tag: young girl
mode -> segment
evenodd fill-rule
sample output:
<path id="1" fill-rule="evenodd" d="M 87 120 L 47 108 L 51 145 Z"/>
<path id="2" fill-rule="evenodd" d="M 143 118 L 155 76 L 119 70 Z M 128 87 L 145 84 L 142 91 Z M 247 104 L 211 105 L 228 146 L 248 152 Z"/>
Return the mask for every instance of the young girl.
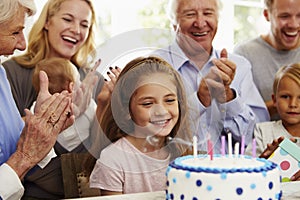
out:
<path id="1" fill-rule="evenodd" d="M 300 63 L 290 65 L 281 67 L 276 73 L 273 85 L 273 93 L 272 97 L 274 105 L 277 110 L 281 120 L 261 123 L 258 123 L 254 131 L 254 136 L 256 140 L 256 153 L 261 157 L 268 158 L 272 153 L 278 146 L 281 141 L 285 138 L 289 138 L 293 141 L 295 141 L 295 137 L 300 137 L 300 70 Z M 251 154 L 252 150 L 252 143 L 247 148 L 245 152 Z"/>
<path id="2" fill-rule="evenodd" d="M 179 155 L 184 151 L 183 146 L 170 142 L 175 136 L 186 140 L 191 141 L 186 120 L 187 112 L 186 100 L 182 82 L 177 72 L 166 62 L 160 58 L 152 57 L 141 57 L 135 59 L 127 64 L 119 76 L 112 94 L 111 104 L 107 108 L 101 123 L 101 127 L 108 138 L 113 142 L 101 152 L 100 158 L 98 159 L 90 177 L 90 187 L 95 188 L 101 188 L 101 195 L 146 192 L 164 190 L 166 182 L 165 172 L 170 160 Z"/>

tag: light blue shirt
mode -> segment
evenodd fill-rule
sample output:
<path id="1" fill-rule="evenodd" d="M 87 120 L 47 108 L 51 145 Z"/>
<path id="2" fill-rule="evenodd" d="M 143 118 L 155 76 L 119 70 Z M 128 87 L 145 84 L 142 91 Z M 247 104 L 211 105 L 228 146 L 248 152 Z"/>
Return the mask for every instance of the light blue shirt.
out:
<path id="1" fill-rule="evenodd" d="M 185 85 L 189 106 L 191 129 L 192 133 L 198 137 L 198 141 L 202 141 L 199 145 L 200 150 L 207 151 L 207 143 L 205 139 L 209 138 L 212 140 L 214 147 L 214 153 L 221 153 L 221 132 L 225 135 L 230 132 L 232 133 L 232 138 L 233 142 L 240 142 L 243 134 L 245 137 L 245 144 L 248 144 L 252 139 L 255 123 L 260 122 L 269 121 L 269 114 L 264 102 L 257 89 L 253 81 L 251 69 L 251 64 L 244 58 L 240 56 L 232 54 L 228 54 L 228 58 L 235 63 L 237 67 L 235 76 L 230 86 L 236 92 L 236 98 L 228 102 L 221 104 L 214 100 L 212 101 L 212 105 L 208 107 L 203 106 L 197 96 L 198 88 L 202 79 L 209 71 L 213 65 L 212 60 L 214 58 L 220 59 L 220 52 L 214 49 L 207 63 L 200 69 L 191 62 L 189 60 L 180 48 L 176 42 L 165 49 L 158 50 L 153 54 L 160 56 L 168 62 L 180 73 Z M 225 148 L 227 149 L 227 143 Z"/>
<path id="2" fill-rule="evenodd" d="M 11 155 L 11 154 L 15 152 L 17 143 L 19 139 L 22 130 L 24 126 L 24 123 L 19 113 L 11 92 L 10 86 L 6 76 L 6 73 L 2 65 L 0 65 L 0 165 L 6 162 Z"/>
<path id="3" fill-rule="evenodd" d="M 10 86 L 6 76 L 6 73 L 2 65 L 0 65 L 0 175 L 1 179 L 0 184 L 0 199 L 20 199 L 24 192 L 24 189 L 19 178 L 15 172 L 5 163 L 11 155 L 15 152 L 18 141 L 22 130 L 24 126 L 24 123 L 18 111 L 13 98 L 12 95 Z"/>

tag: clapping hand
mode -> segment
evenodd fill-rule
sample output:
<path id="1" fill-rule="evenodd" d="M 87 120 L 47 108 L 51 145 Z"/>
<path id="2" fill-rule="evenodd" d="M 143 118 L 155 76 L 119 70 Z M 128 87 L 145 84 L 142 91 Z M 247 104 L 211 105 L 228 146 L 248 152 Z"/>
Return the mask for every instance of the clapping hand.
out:
<path id="1" fill-rule="evenodd" d="M 72 98 L 73 106 L 73 110 L 75 117 L 77 117 L 81 115 L 86 109 L 89 105 L 92 97 L 92 94 L 94 87 L 98 80 L 98 76 L 96 74 L 96 70 L 99 65 L 100 65 L 101 61 L 99 59 L 95 64 L 93 68 L 88 72 L 84 80 L 81 83 L 80 80 L 75 81 Z"/>
<path id="2" fill-rule="evenodd" d="M 121 69 L 118 67 L 112 68 L 114 67 L 110 67 L 109 70 L 111 70 L 107 72 L 107 74 L 110 79 L 111 80 L 106 80 L 105 78 L 105 82 L 103 87 L 100 93 L 98 94 L 97 99 L 98 104 L 97 105 L 97 114 L 98 120 L 100 120 L 103 113 L 104 109 L 109 102 L 113 90 L 117 79 L 120 73 L 121 73 Z"/>
<path id="3" fill-rule="evenodd" d="M 228 59 L 226 48 L 221 51 L 220 59 L 214 59 L 213 62 L 214 65 L 210 70 L 206 77 L 203 78 L 200 84 L 198 91 L 198 97 L 204 106 L 210 106 L 211 102 L 211 98 L 216 98 L 218 102 L 223 103 L 227 102 L 231 100 L 235 97 L 235 95 L 233 91 L 230 87 L 230 85 L 233 80 L 235 75 L 236 67 L 235 63 L 234 63 Z"/>
<path id="4" fill-rule="evenodd" d="M 40 91 L 37 98 L 34 114 L 27 109 L 25 111 L 26 114 L 25 119 L 25 125 L 20 136 L 15 153 L 11 156 L 7 162 L 7 164 L 11 166 L 21 179 L 33 166 L 34 166 L 46 156 L 54 145 L 59 133 L 73 124 L 75 119 L 71 109 L 71 94 L 67 91 L 65 91 L 51 95 L 48 91 L 48 78 L 45 72 L 41 71 L 39 75 L 40 81 Z"/>

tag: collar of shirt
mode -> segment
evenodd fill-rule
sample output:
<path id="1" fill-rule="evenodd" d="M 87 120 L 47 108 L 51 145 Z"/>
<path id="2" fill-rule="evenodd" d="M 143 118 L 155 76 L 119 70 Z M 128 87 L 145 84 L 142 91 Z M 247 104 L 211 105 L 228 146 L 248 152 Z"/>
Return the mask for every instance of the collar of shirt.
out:
<path id="1" fill-rule="evenodd" d="M 192 65 L 193 65 L 192 62 L 189 61 L 189 59 L 182 50 L 179 46 L 177 42 L 173 42 L 169 47 L 169 50 L 170 56 L 172 60 L 173 67 L 178 71 L 184 64 L 188 62 Z M 202 73 L 206 74 L 211 66 L 213 66 L 212 59 L 219 59 L 220 57 L 220 51 L 213 48 L 212 53 L 209 58 L 209 59 L 203 67 L 201 71 L 202 71 Z"/>

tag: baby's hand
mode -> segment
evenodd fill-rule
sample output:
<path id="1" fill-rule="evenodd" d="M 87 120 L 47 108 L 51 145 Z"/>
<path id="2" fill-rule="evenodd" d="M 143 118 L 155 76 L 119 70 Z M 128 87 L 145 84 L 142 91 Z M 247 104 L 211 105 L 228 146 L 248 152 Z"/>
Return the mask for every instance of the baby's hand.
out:
<path id="1" fill-rule="evenodd" d="M 272 143 L 267 144 L 267 148 L 264 151 L 259 157 L 261 158 L 265 158 L 265 159 L 269 158 L 270 155 L 276 150 L 279 145 L 284 139 L 284 137 L 282 136 L 276 139 L 274 139 Z"/>

